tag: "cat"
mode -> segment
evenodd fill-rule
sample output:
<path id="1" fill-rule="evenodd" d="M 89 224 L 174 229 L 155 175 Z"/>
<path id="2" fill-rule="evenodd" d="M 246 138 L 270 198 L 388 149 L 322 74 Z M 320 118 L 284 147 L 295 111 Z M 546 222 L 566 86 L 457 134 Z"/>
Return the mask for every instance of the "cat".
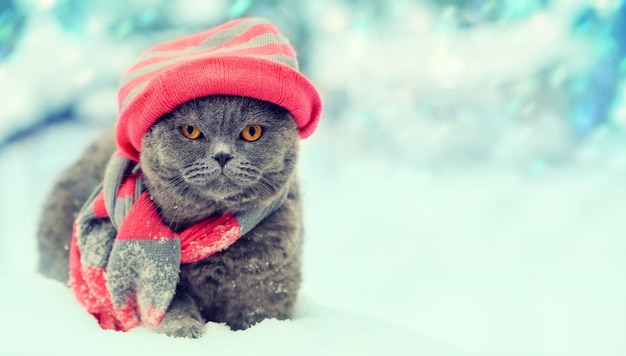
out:
<path id="1" fill-rule="evenodd" d="M 295 122 L 285 108 L 268 102 L 241 96 L 213 95 L 186 102 L 162 117 L 152 126 L 142 139 L 139 165 L 148 191 L 164 222 L 175 232 L 179 232 L 211 216 L 228 212 L 238 212 L 273 199 L 284 190 L 288 190 L 287 198 L 281 206 L 228 248 L 200 261 L 181 265 L 176 293 L 156 331 L 170 336 L 196 338 L 201 336 L 206 322 L 226 323 L 233 330 L 245 329 L 267 318 L 286 319 L 292 317 L 301 281 L 302 209 L 296 173 L 299 145 L 299 138 Z M 45 204 L 37 234 L 39 254 L 38 271 L 45 276 L 68 283 L 68 252 L 74 219 L 83 204 L 102 181 L 106 165 L 117 146 L 111 129 L 97 139 L 62 176 L 53 188 Z M 242 130 L 248 124 L 260 131 L 247 133 L 263 137 L 251 143 L 242 139 Z M 196 139 L 184 139 L 192 133 Z"/>

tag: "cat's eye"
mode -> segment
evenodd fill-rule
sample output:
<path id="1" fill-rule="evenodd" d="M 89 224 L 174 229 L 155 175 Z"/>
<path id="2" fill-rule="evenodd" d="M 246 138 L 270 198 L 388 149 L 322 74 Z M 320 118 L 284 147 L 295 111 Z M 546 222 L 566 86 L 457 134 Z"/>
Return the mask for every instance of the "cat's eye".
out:
<path id="1" fill-rule="evenodd" d="M 245 140 L 251 142 L 258 140 L 261 136 L 263 131 L 261 126 L 257 125 L 247 125 L 241 132 L 241 137 Z"/>
<path id="2" fill-rule="evenodd" d="M 179 128 L 181 132 L 186 138 L 194 140 L 199 138 L 202 136 L 202 132 L 197 127 L 189 125 L 183 125 Z"/>

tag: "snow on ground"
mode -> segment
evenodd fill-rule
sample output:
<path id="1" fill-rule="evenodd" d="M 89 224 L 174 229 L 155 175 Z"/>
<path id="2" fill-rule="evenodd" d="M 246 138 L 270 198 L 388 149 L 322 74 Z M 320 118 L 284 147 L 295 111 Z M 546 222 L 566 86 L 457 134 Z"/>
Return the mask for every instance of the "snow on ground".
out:
<path id="1" fill-rule="evenodd" d="M 34 232 L 39 207 L 54 177 L 95 134 L 95 129 L 68 125 L 56 127 L 0 152 L 0 240 L 0 354 L 110 354 L 114 353 L 197 354 L 465 355 L 470 354 L 511 355 L 621 355 L 626 353 L 626 279 L 623 272 L 626 268 L 626 224 L 626 170 L 585 170 L 572 166 L 535 176 L 487 167 L 454 174 L 436 174 L 427 169 L 409 167 L 374 156 L 339 157 L 331 153 L 332 138 L 323 131 L 303 144 L 301 172 L 306 202 L 305 279 L 296 319 L 282 322 L 269 320 L 246 331 L 232 332 L 223 325 L 209 324 L 201 340 L 175 340 L 140 329 L 125 334 L 100 330 L 92 318 L 84 312 L 64 286 L 34 274 L 35 251 Z"/>
<path id="2" fill-rule="evenodd" d="M 101 330 L 95 322 L 76 302 L 70 291 L 59 283 L 38 276 L 35 272 L 36 253 L 34 235 L 38 212 L 51 183 L 60 170 L 78 155 L 81 147 L 94 137 L 96 129 L 66 125 L 55 128 L 0 153 L 0 221 L 2 241 L 5 246 L 0 253 L 0 354 L 52 354 L 56 355 L 81 354 L 105 355 L 116 354 L 178 354 L 182 352 L 237 355 L 242 354 L 266 355 L 319 354 L 344 355 L 348 354 L 379 355 L 388 352 L 396 354 L 413 354 L 422 352 L 433 355 L 464 355 L 461 351 L 431 337 L 416 333 L 382 319 L 317 303 L 314 294 L 303 294 L 298 306 L 297 317 L 292 322 L 269 320 L 249 330 L 241 332 L 231 332 L 225 325 L 209 324 L 203 340 L 178 340 L 151 333 L 144 329 L 134 330 L 126 334 Z M 311 256 L 310 269 L 314 264 L 315 256 Z"/>
<path id="3" fill-rule="evenodd" d="M 304 281 L 296 316 L 293 321 L 266 321 L 246 331 L 232 332 L 222 325 L 209 324 L 202 340 L 172 339 L 140 329 L 125 334 L 100 330 L 64 286 L 35 275 L 35 229 L 41 204 L 54 179 L 95 135 L 99 125 L 115 116 L 113 84 L 144 43 L 121 44 L 105 37 L 79 43 L 62 32 L 44 11 L 28 24 L 18 55 L 0 68 L 0 97 L 11 99 L 0 104 L 0 137 L 74 104 L 83 123 L 58 125 L 0 151 L 0 354 L 81 354 L 350 355 L 626 355 L 626 223 L 626 121 L 622 120 L 583 139 L 573 136 L 566 120 L 571 102 L 557 99 L 569 93 L 560 85 L 524 97 L 514 91 L 554 62 L 573 77 L 587 71 L 594 61 L 588 48 L 595 40 L 575 38 L 568 32 L 574 10 L 587 0 L 553 2 L 558 5 L 523 22 L 502 27 L 486 25 L 466 34 L 448 35 L 434 31 L 437 20 L 419 7 L 406 10 L 406 21 L 395 21 L 379 32 L 364 32 L 350 28 L 352 12 L 340 5 L 311 7 L 316 33 L 309 62 L 312 79 L 323 93 L 327 107 L 318 132 L 303 143 L 300 174 L 305 196 L 306 231 Z M 520 103 L 521 114 L 508 117 L 505 108 Z"/>

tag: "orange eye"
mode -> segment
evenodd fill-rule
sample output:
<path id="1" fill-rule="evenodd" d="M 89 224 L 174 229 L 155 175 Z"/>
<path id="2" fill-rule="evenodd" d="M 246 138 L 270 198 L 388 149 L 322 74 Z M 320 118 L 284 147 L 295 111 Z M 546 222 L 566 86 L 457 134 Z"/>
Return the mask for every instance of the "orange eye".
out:
<path id="1" fill-rule="evenodd" d="M 179 128 L 181 132 L 186 138 L 194 140 L 199 138 L 202 136 L 202 132 L 196 127 L 189 125 L 183 125 Z"/>
<path id="2" fill-rule="evenodd" d="M 262 127 L 258 125 L 247 125 L 241 132 L 241 137 L 245 140 L 251 142 L 258 140 L 261 137 L 262 133 Z"/>

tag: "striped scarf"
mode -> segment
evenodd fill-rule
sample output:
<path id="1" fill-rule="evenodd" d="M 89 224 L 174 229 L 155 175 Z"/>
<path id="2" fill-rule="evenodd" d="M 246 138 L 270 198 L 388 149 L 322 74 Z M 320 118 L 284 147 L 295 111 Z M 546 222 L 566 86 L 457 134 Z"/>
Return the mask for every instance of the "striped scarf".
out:
<path id="1" fill-rule="evenodd" d="M 282 205 L 287 195 L 287 189 L 268 205 L 256 207 L 247 211 L 211 217 L 192 226 L 180 233 L 176 233 L 164 224 L 143 183 L 142 175 L 135 162 L 116 152 L 108 164 L 102 185 L 83 206 L 76 219 L 70 250 L 70 284 L 75 295 L 88 312 L 95 316 L 102 328 L 126 331 L 141 325 L 154 328 L 160 323 L 175 293 L 178 280 L 180 264 L 196 262 L 227 248 Z"/>

